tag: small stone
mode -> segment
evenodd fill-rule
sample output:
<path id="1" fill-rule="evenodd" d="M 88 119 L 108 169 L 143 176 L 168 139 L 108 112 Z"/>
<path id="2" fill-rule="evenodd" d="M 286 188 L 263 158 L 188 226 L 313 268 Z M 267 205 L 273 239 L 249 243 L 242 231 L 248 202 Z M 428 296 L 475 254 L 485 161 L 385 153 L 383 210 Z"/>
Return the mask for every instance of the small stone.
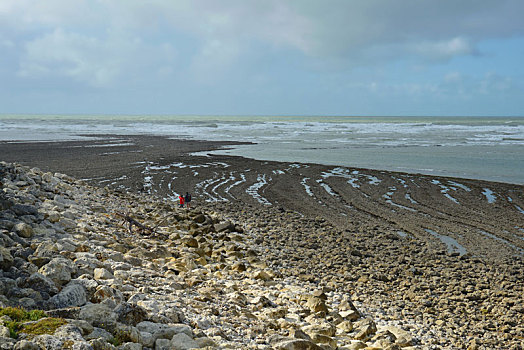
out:
<path id="1" fill-rule="evenodd" d="M 247 270 L 246 265 L 244 263 L 240 262 L 237 262 L 233 264 L 231 268 L 234 271 L 243 272 Z"/>
<path id="2" fill-rule="evenodd" d="M 54 258 L 48 263 L 41 267 L 39 270 L 40 273 L 49 278 L 57 285 L 63 285 L 71 280 L 71 275 L 76 271 L 76 267 L 70 260 L 60 257 Z"/>
<path id="3" fill-rule="evenodd" d="M 199 245 L 197 240 L 195 238 L 191 237 L 185 237 L 181 239 L 181 243 L 189 247 L 198 248 Z"/>
<path id="4" fill-rule="evenodd" d="M 16 340 L 9 337 L 0 337 L 0 349 L 13 349 L 16 343 Z"/>
<path id="5" fill-rule="evenodd" d="M 312 296 L 307 299 L 306 307 L 307 306 L 313 313 L 322 312 L 328 312 L 328 309 L 323 299 L 316 297 L 312 297 Z"/>
<path id="6" fill-rule="evenodd" d="M 31 215 L 35 216 L 39 214 L 37 208 L 31 205 L 16 204 L 11 207 L 11 209 L 16 215 L 21 216 L 27 215 Z"/>
<path id="7" fill-rule="evenodd" d="M 14 347 L 13 349 L 16 350 L 39 350 L 40 348 L 35 342 L 26 340 L 22 340 L 18 342 L 17 342 Z"/>
<path id="8" fill-rule="evenodd" d="M 54 223 L 58 222 L 60 219 L 60 214 L 56 211 L 50 211 L 45 214 L 46 219 L 50 222 L 53 223 Z"/>
<path id="9" fill-rule="evenodd" d="M 128 342 L 123 344 L 118 347 L 119 350 L 142 350 L 143 348 L 142 344 L 138 343 Z"/>
<path id="10" fill-rule="evenodd" d="M 344 321 L 343 321 L 336 326 L 339 330 L 345 333 L 350 333 L 353 329 L 353 323 L 350 321 L 346 320 Z"/>
<path id="11" fill-rule="evenodd" d="M 78 307 L 86 304 L 87 300 L 85 288 L 79 284 L 69 284 L 61 290 L 61 292 L 49 299 L 49 304 L 54 308 Z"/>
<path id="12" fill-rule="evenodd" d="M 112 325 L 116 324 L 117 315 L 114 313 L 110 307 L 103 304 L 85 304 L 81 309 L 79 314 L 79 318 L 89 322 L 96 327 L 105 328 Z"/>
<path id="13" fill-rule="evenodd" d="M 4 247 L 0 246 L 0 269 L 7 270 L 13 265 L 14 260 L 8 249 Z"/>
<path id="14" fill-rule="evenodd" d="M 25 223 L 21 222 L 22 223 L 18 223 L 13 227 L 14 233 L 15 231 L 18 235 L 19 236 L 24 238 L 28 238 L 32 237 L 33 233 L 33 228 L 29 225 Z"/>
<path id="15" fill-rule="evenodd" d="M 234 231 L 235 229 L 235 227 L 231 222 L 227 221 L 225 222 L 214 224 L 214 229 L 215 227 L 216 232 L 230 231 Z"/>
<path id="16" fill-rule="evenodd" d="M 325 349 L 321 347 L 310 341 L 301 339 L 294 339 L 290 340 L 286 340 L 279 342 L 274 345 L 273 344 L 273 349 L 278 350 L 323 350 Z"/>
<path id="17" fill-rule="evenodd" d="M 111 341 L 113 339 L 113 335 L 107 331 L 101 328 L 96 327 L 92 328 L 94 329 L 84 337 L 86 340 L 101 339 L 107 342 Z"/>
<path id="18" fill-rule="evenodd" d="M 32 341 L 38 344 L 40 348 L 45 349 L 61 349 L 63 344 L 63 342 L 59 339 L 58 338 L 48 334 L 43 334 L 45 335 L 39 335 L 35 337 L 34 337 Z"/>
<path id="19" fill-rule="evenodd" d="M 94 350 L 116 350 L 116 347 L 109 343 L 105 340 L 101 338 L 97 338 L 89 340 L 89 343 L 93 349 Z"/>
<path id="20" fill-rule="evenodd" d="M 214 348 L 217 346 L 215 342 L 213 339 L 206 337 L 200 337 L 194 339 L 199 346 L 199 348 Z"/>
<path id="21" fill-rule="evenodd" d="M 405 347 L 413 345 L 413 336 L 408 332 L 404 330 L 394 326 L 389 326 L 385 329 L 390 332 L 396 337 L 395 344 L 396 344 L 402 347 Z"/>
<path id="22" fill-rule="evenodd" d="M 330 337 L 334 336 L 336 332 L 336 328 L 333 325 L 326 322 L 323 322 L 319 324 L 314 324 L 303 327 L 302 330 L 308 334 L 313 338 L 312 334 L 320 334 L 325 335 Z"/>
<path id="23" fill-rule="evenodd" d="M 10 332 L 8 328 L 2 325 L 0 325 L 0 337 L 6 337 L 6 338 L 10 337 Z"/>
<path id="24" fill-rule="evenodd" d="M 206 218 L 204 214 L 199 214 L 197 215 L 193 218 L 194 223 L 195 222 L 201 224 L 205 222 L 206 220 Z"/>
<path id="25" fill-rule="evenodd" d="M 375 333 L 377 330 L 375 323 L 372 319 L 368 318 L 366 318 L 354 324 L 354 328 L 356 333 L 354 337 L 354 339 L 361 340 L 366 338 Z"/>
<path id="26" fill-rule="evenodd" d="M 272 276 L 267 272 L 264 270 L 260 270 L 253 273 L 253 278 L 265 281 L 269 281 L 272 280 Z"/>
<path id="27" fill-rule="evenodd" d="M 357 311 L 351 310 L 345 310 L 347 311 L 342 311 L 339 313 L 342 318 L 346 320 L 352 321 L 356 321 L 360 316 Z"/>
<path id="28" fill-rule="evenodd" d="M 114 301 L 118 304 L 119 303 L 123 300 L 123 296 L 121 292 L 111 287 L 103 285 L 97 287 L 96 291 L 91 298 L 91 301 L 97 303 L 103 302 L 105 300 L 110 299 Z"/>
<path id="29" fill-rule="evenodd" d="M 94 270 L 94 274 L 93 278 L 96 280 L 103 280 L 112 279 L 114 278 L 113 274 L 106 269 L 104 268 L 95 268 Z"/>
<path id="30" fill-rule="evenodd" d="M 171 350 L 171 341 L 167 339 L 157 339 L 154 344 L 154 349 L 157 350 Z"/>
<path id="31" fill-rule="evenodd" d="M 306 333 L 303 331 L 299 329 L 293 329 L 289 332 L 289 336 L 293 338 L 306 340 L 311 341 L 311 337 Z"/>
<path id="32" fill-rule="evenodd" d="M 357 350 L 369 348 L 368 347 L 365 343 L 358 341 L 360 342 L 356 342 L 344 347 L 344 350 Z"/>
<path id="33" fill-rule="evenodd" d="M 173 350 L 188 350 L 192 349 L 199 348 L 199 344 L 192 338 L 186 334 L 184 333 L 177 333 L 179 334 L 175 334 L 171 340 L 171 346 Z"/>

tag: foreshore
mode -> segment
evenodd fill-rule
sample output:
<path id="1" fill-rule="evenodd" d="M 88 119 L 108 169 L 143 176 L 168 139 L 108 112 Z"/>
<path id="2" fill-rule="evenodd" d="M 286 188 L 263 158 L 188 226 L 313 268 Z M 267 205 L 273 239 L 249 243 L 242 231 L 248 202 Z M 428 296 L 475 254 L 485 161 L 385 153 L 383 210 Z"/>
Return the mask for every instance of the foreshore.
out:
<path id="1" fill-rule="evenodd" d="M 86 191 L 80 198 L 89 202 L 91 196 L 108 196 L 106 200 L 97 197 L 106 214 L 127 210 L 152 226 L 161 214 L 156 212 L 167 205 L 169 212 L 178 212 L 171 201 L 176 193 L 192 192 L 194 207 L 181 221 L 190 220 L 191 215 L 206 215 L 217 224 L 227 221 L 234 223 L 228 230 L 228 242 L 243 241 L 243 254 L 226 254 L 223 263 L 236 273 L 224 279 L 251 283 L 254 273 L 267 265 L 267 280 L 262 277 L 261 292 L 278 295 L 269 301 L 293 299 L 283 291 L 295 284 L 303 293 L 322 300 L 326 307 L 321 323 L 308 306 L 308 296 L 297 304 L 279 304 L 270 308 L 277 313 L 265 319 L 251 308 L 254 318 L 240 311 L 238 316 L 261 321 L 246 329 L 270 329 L 267 334 L 239 333 L 238 340 L 214 338 L 203 329 L 201 336 L 211 337 L 217 347 L 231 345 L 269 349 L 287 340 L 270 336 L 300 338 L 293 329 L 297 328 L 307 335 L 307 341 L 329 348 L 358 348 L 360 343 L 377 348 L 414 346 L 423 349 L 473 349 L 522 348 L 524 336 L 523 320 L 524 268 L 523 186 L 510 184 L 308 164 L 267 162 L 224 156 L 192 156 L 193 152 L 207 151 L 228 145 L 142 136 L 107 136 L 97 141 L 48 143 L 0 143 L 1 160 L 18 162 L 47 171 L 65 173 L 103 189 Z M 180 252 L 171 251 L 166 255 L 153 257 L 146 267 L 166 274 L 166 264 Z M 217 274 L 216 267 L 204 273 L 198 261 L 180 284 L 197 293 L 186 279 Z M 360 317 L 352 319 L 338 318 L 354 305 Z M 202 297 L 200 291 L 197 301 L 215 305 L 212 296 Z M 147 242 L 157 250 L 162 242 L 148 236 Z M 354 329 L 341 331 L 338 325 L 348 321 Z M 325 323 L 334 327 L 328 332 L 314 327 Z M 193 234 L 188 221 L 185 235 L 179 234 L 181 239 Z M 248 259 L 249 248 L 256 252 L 257 261 Z M 358 335 L 359 326 L 368 327 L 366 336 Z M 68 205 L 81 205 L 74 195 Z M 190 316 L 181 321 L 194 326 Z M 238 255 L 239 262 L 230 261 L 231 255 Z M 102 216 L 93 211 L 91 202 L 89 215 Z M 193 326 L 192 339 L 198 333 Z M 106 238 L 105 248 L 112 243 Z M 98 225 L 96 230 L 108 231 Z M 126 232 L 123 227 L 114 232 Z M 24 193 L 25 186 L 17 186 Z"/>

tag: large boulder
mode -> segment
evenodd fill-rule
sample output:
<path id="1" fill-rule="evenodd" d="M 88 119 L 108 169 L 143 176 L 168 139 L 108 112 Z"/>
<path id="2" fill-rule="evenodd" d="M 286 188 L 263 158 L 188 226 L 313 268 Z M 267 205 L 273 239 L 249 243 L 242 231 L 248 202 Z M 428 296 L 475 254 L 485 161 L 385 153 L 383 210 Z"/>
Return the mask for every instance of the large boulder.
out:
<path id="1" fill-rule="evenodd" d="M 214 229 L 218 232 L 231 231 L 229 232 L 235 231 L 235 225 L 229 221 L 227 221 L 223 222 L 214 224 Z"/>
<path id="2" fill-rule="evenodd" d="M 0 337 L 4 337 L 6 338 L 10 337 L 10 332 L 8 328 L 2 325 L 0 325 Z"/>
<path id="3" fill-rule="evenodd" d="M 45 335 L 39 335 L 34 338 L 33 337 L 33 342 L 37 344 L 38 344 L 40 349 L 62 349 L 63 342 L 58 338 L 54 336 L 47 334 L 43 334 Z"/>
<path id="4" fill-rule="evenodd" d="M 366 339 L 368 337 L 374 334 L 377 330 L 377 328 L 375 322 L 370 318 L 365 318 L 353 324 L 355 333 L 354 338 L 360 340 Z"/>
<path id="5" fill-rule="evenodd" d="M 19 236 L 24 238 L 28 238 L 32 237 L 33 233 L 33 229 L 32 226 L 28 225 L 27 223 L 21 222 L 14 225 L 13 230 Z"/>
<path id="6" fill-rule="evenodd" d="M 60 292 L 49 299 L 48 304 L 48 308 L 62 308 L 82 306 L 86 304 L 87 300 L 85 288 L 82 285 L 75 283 L 69 284 L 65 287 Z"/>
<path id="7" fill-rule="evenodd" d="M 34 273 L 20 284 L 20 287 L 27 288 L 31 288 L 36 291 L 40 293 L 43 299 L 46 300 L 50 297 L 58 293 L 58 289 L 54 282 L 49 278 L 38 272 Z"/>
<path id="8" fill-rule="evenodd" d="M 0 269 L 5 270 L 7 271 L 13 264 L 14 260 L 8 249 L 4 247 L 0 246 Z"/>
<path id="9" fill-rule="evenodd" d="M 97 281 L 93 280 L 90 275 L 82 275 L 75 279 L 73 279 L 68 283 L 71 284 L 75 283 L 81 285 L 85 289 L 87 296 L 87 300 L 91 300 L 99 285 Z"/>
<path id="10" fill-rule="evenodd" d="M 104 268 L 95 268 L 93 274 L 93 278 L 96 280 L 101 280 L 114 279 L 114 277 L 112 273 L 111 272 Z"/>
<path id="11" fill-rule="evenodd" d="M 16 340 L 9 337 L 4 337 L 0 336 L 0 349 L 13 349 L 16 343 Z"/>
<path id="12" fill-rule="evenodd" d="M 181 321 L 183 317 L 183 315 L 181 311 L 178 307 L 171 303 L 162 303 L 155 300 L 148 299 L 144 300 L 137 301 L 137 305 L 144 309 L 147 313 L 147 318 L 153 322 L 164 323 L 177 323 Z"/>
<path id="13" fill-rule="evenodd" d="M 284 340 L 277 343 L 273 345 L 273 349 L 278 350 L 323 350 L 325 349 L 321 347 L 310 341 L 302 339 L 292 339 L 290 340 Z"/>
<path id="14" fill-rule="evenodd" d="M 40 256 L 53 257 L 57 255 L 58 253 L 58 248 L 56 244 L 56 243 L 49 241 L 45 241 L 41 243 L 40 243 L 36 249 L 34 253 L 35 256 Z"/>
<path id="15" fill-rule="evenodd" d="M 14 279 L 12 279 L 5 277 L 0 277 L 0 295 L 4 295 L 6 294 L 17 287 L 16 282 Z"/>
<path id="16" fill-rule="evenodd" d="M 16 215 L 21 216 L 27 215 L 31 215 L 35 216 L 38 215 L 38 209 L 35 207 L 31 205 L 15 204 L 10 208 Z"/>
<path id="17" fill-rule="evenodd" d="M 188 326 L 184 324 L 162 324 L 148 321 L 144 321 L 137 324 L 136 327 L 140 332 L 146 332 L 152 334 L 155 340 L 159 338 L 167 339 L 171 339 L 175 334 L 184 333 L 189 336 L 193 335 L 192 329 Z"/>
<path id="18" fill-rule="evenodd" d="M 323 299 L 318 297 L 310 296 L 307 300 L 306 305 L 313 313 L 322 312 L 328 312 L 328 309 Z"/>
<path id="19" fill-rule="evenodd" d="M 124 324 L 134 326 L 139 323 L 145 320 L 147 316 L 147 314 L 145 310 L 139 306 L 124 302 L 119 304 L 113 311 L 117 314 L 118 321 Z"/>
<path id="20" fill-rule="evenodd" d="M 85 304 L 81 309 L 79 313 L 79 318 L 84 320 L 88 322 L 94 326 L 106 329 L 112 329 L 116 324 L 117 320 L 117 316 L 110 307 L 104 304 Z"/>
<path id="21" fill-rule="evenodd" d="M 171 349 L 176 350 L 185 350 L 196 349 L 200 348 L 199 344 L 191 337 L 188 335 L 184 333 L 179 333 L 175 335 L 174 335 L 172 339 L 171 340 Z"/>
<path id="22" fill-rule="evenodd" d="M 74 261 L 75 266 L 78 270 L 78 274 L 82 274 L 93 275 L 96 268 L 102 268 L 103 266 L 102 262 L 96 258 L 94 254 L 86 252 L 75 252 L 76 259 Z"/>
<path id="23" fill-rule="evenodd" d="M 57 257 L 52 259 L 51 261 L 40 268 L 39 272 L 45 276 L 51 279 L 56 284 L 60 286 L 66 284 L 71 280 L 72 274 L 76 273 L 76 268 L 74 264 L 69 260 L 61 257 Z"/>

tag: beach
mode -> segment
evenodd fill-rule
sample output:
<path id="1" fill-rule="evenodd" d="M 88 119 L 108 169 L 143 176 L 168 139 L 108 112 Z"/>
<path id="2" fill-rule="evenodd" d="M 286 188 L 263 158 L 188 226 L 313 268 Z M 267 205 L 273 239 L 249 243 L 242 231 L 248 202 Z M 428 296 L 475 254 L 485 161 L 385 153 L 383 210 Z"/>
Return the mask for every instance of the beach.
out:
<path id="1" fill-rule="evenodd" d="M 343 292 L 351 298 L 362 313 L 371 316 L 379 326 L 392 325 L 409 331 L 415 339 L 413 345 L 423 348 L 479 348 L 520 348 L 524 337 L 522 319 L 524 224 L 524 193 L 522 185 L 488 181 L 295 162 L 262 161 L 230 155 L 208 154 L 222 147 L 232 147 L 236 142 L 200 141 L 141 135 L 98 135 L 97 140 L 81 141 L 0 143 L 1 161 L 15 162 L 46 171 L 64 173 L 92 185 L 125 194 L 150 196 L 162 203 L 174 203 L 180 193 L 192 192 L 194 209 L 219 213 L 221 217 L 237 224 L 251 237 L 270 267 L 284 277 L 295 278 L 327 291 Z"/>

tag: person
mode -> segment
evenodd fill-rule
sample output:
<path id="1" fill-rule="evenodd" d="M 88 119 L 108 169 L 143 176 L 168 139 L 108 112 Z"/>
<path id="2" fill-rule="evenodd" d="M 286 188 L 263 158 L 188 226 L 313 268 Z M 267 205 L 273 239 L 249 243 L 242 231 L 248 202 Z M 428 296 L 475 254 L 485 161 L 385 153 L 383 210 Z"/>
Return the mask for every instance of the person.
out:
<path id="1" fill-rule="evenodd" d="M 181 193 L 179 196 L 179 207 L 182 208 L 184 207 L 185 198 L 184 197 Z"/>
<path id="2" fill-rule="evenodd" d="M 185 200 L 186 206 L 188 208 L 190 208 L 190 203 L 192 199 L 191 194 L 188 192 L 186 192 L 184 200 Z"/>

